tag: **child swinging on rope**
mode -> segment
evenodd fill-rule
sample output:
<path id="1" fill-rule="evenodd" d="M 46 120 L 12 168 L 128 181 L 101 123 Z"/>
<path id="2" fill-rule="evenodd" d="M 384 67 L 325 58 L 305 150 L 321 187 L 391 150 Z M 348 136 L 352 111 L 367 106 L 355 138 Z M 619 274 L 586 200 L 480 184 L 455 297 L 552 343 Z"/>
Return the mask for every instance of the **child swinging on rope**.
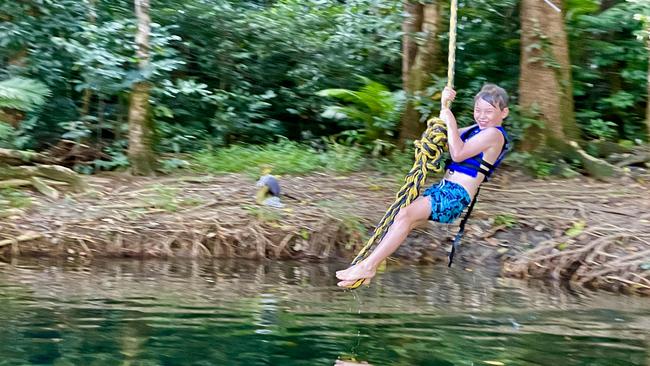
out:
<path id="1" fill-rule="evenodd" d="M 374 250 L 363 260 L 345 270 L 337 271 L 336 276 L 340 281 L 337 286 L 352 287 L 360 281 L 367 283 L 375 276 L 377 267 L 399 247 L 412 229 L 429 220 L 444 223 L 451 223 L 459 217 L 467 206 L 473 203 L 482 182 L 487 179 L 500 163 L 508 149 L 508 137 L 502 125 L 503 121 L 508 115 L 508 96 L 505 90 L 493 84 L 486 84 L 475 97 L 474 110 L 475 125 L 466 128 L 458 129 L 455 117 L 448 106 L 455 99 L 456 93 L 452 88 L 446 87 L 442 94 L 440 117 L 447 125 L 447 141 L 451 159 L 446 169 L 444 177 L 438 184 L 434 184 L 423 192 L 422 196 L 401 209 L 386 234 Z M 462 235 L 463 221 L 459 235 Z"/>

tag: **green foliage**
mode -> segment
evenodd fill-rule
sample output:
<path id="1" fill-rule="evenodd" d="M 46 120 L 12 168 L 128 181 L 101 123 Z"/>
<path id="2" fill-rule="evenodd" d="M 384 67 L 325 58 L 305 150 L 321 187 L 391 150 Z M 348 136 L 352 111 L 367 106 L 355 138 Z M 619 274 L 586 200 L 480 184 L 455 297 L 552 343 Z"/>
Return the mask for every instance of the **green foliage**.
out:
<path id="1" fill-rule="evenodd" d="M 15 132 L 14 128 L 10 125 L 5 123 L 0 122 L 0 148 L 12 148 L 15 138 Z"/>
<path id="2" fill-rule="evenodd" d="M 439 116 L 441 92 L 446 85 L 446 80 L 433 74 L 431 85 L 422 91 L 416 91 L 414 95 L 410 96 L 410 100 L 413 104 L 414 108 L 420 113 L 420 122 L 425 123 L 430 117 Z"/>
<path id="3" fill-rule="evenodd" d="M 639 41 L 644 42 L 650 44 L 650 7 L 647 3 L 643 3 L 642 0 L 628 0 L 632 3 L 637 4 L 638 8 L 634 9 L 635 13 L 634 15 L 634 19 L 642 23 L 643 28 L 635 32 L 636 36 Z"/>
<path id="4" fill-rule="evenodd" d="M 518 221 L 516 217 L 512 215 L 508 214 L 499 214 L 494 217 L 494 225 L 499 226 L 503 225 L 504 226 L 508 228 L 511 228 L 517 225 Z"/>
<path id="5" fill-rule="evenodd" d="M 175 212 L 184 207 L 196 206 L 202 202 L 197 199 L 179 197 L 179 188 L 167 187 L 160 185 L 154 185 L 152 188 L 153 194 L 141 197 L 140 199 L 152 207 L 171 212 Z"/>
<path id="6" fill-rule="evenodd" d="M 111 161 L 99 160 L 95 160 L 93 163 L 95 170 L 112 170 L 129 167 L 128 157 L 126 156 L 124 147 L 120 146 L 120 144 L 115 144 L 114 146 L 106 147 L 105 152 L 111 157 Z"/>
<path id="7" fill-rule="evenodd" d="M 580 221 L 573 222 L 571 227 L 570 228 L 566 230 L 565 235 L 572 238 L 577 236 L 581 234 L 584 230 L 586 225 L 585 221 L 579 220 Z"/>
<path id="8" fill-rule="evenodd" d="M 395 0 L 322 1 L 318 0 L 251 1 L 161 0 L 151 4 L 150 67 L 140 72 L 135 52 L 135 19 L 132 2 L 118 0 L 109 2 L 51 1 L 7 1 L 0 3 L 0 80 L 40 80 L 51 92 L 49 99 L 40 84 L 35 94 L 20 88 L 19 99 L 7 99 L 0 86 L 0 105 L 28 112 L 16 130 L 0 129 L 0 146 L 40 149 L 62 138 L 113 146 L 112 162 L 97 162 L 97 169 L 112 169 L 125 166 L 124 152 L 131 84 L 144 80 L 151 82 L 150 115 L 156 126 L 156 152 L 181 153 L 245 143 L 270 144 L 282 137 L 316 143 L 324 137 L 343 145 L 360 146 L 361 150 L 344 148 L 330 142 L 327 153 L 384 155 L 391 150 L 404 97 L 388 91 L 401 89 L 401 54 L 403 2 Z M 577 121 L 584 138 L 634 141 L 645 136 L 645 117 L 650 3 L 643 0 L 615 1 L 607 10 L 604 3 L 590 0 L 570 0 L 565 3 Z M 468 0 L 460 2 L 455 84 L 458 95 L 453 107 L 461 127 L 472 124 L 473 97 L 485 82 L 493 82 L 505 88 L 511 95 L 511 115 L 505 124 L 516 142 L 528 126 L 540 123 L 536 112 L 516 109 L 520 50 L 519 1 Z M 412 97 L 424 120 L 439 111 L 439 93 L 445 83 L 448 3 L 442 2 L 442 22 L 439 26 L 440 69 L 433 71 L 433 83 L 422 93 Z M 546 163 L 527 163 L 540 176 L 553 169 Z M 323 95 L 341 98 L 345 105 L 333 106 Z M 548 41 L 540 29 L 541 42 L 534 46 L 548 51 Z M 339 163 L 354 166 L 365 159 L 350 158 Z M 546 51 L 544 61 L 551 67 L 556 63 Z"/>
<path id="9" fill-rule="evenodd" d="M 61 136 L 62 138 L 72 140 L 79 141 L 90 136 L 92 132 L 91 130 L 92 126 L 92 122 L 96 121 L 96 118 L 91 116 L 84 116 L 81 120 L 75 121 L 70 121 L 62 122 L 58 125 L 65 131 Z"/>
<path id="10" fill-rule="evenodd" d="M 72 0 L 58 0 L 56 1 L 5 1 L 0 3 L 0 12 L 3 20 L 0 24 L 0 58 L 3 64 L 3 72 L 10 76 L 21 75 L 31 77 L 42 81 L 51 88 L 55 95 L 57 91 L 65 90 L 71 74 L 71 60 L 54 45 L 51 38 L 60 35 L 66 35 L 80 30 L 89 13 L 87 2 Z"/>
<path id="11" fill-rule="evenodd" d="M 158 170 L 164 173 L 170 173 L 179 169 L 189 168 L 190 164 L 187 160 L 180 159 L 176 158 L 172 158 L 170 159 L 165 159 L 160 161 L 160 167 Z"/>
<path id="12" fill-rule="evenodd" d="M 13 189 L 9 188 L 0 189 L 0 210 L 11 208 L 24 208 L 29 207 L 32 203 L 31 198 L 26 194 L 18 190 Z"/>
<path id="13" fill-rule="evenodd" d="M 271 89 L 260 95 L 253 95 L 244 91 L 239 91 L 234 93 L 223 91 L 217 91 L 213 96 L 209 97 L 217 106 L 214 117 L 210 119 L 210 124 L 212 128 L 217 134 L 221 138 L 221 142 L 229 143 L 236 141 L 265 142 L 269 142 L 274 139 L 276 134 L 285 134 L 278 121 L 268 117 L 267 110 L 273 105 L 268 101 L 277 96 Z"/>
<path id="14" fill-rule="evenodd" d="M 517 102 L 520 46 L 519 33 L 520 24 L 518 14 L 519 10 L 517 1 L 511 0 L 502 1 L 470 0 L 459 6 L 458 42 L 457 40 L 455 84 L 458 94 L 453 106 L 456 116 L 461 126 L 467 126 L 474 123 L 473 117 L 474 97 L 484 84 L 488 82 L 497 84 L 505 89 L 511 95 L 510 106 L 515 106 Z M 441 38 L 441 49 L 447 51 L 448 33 L 444 32 Z M 516 115 L 512 115 L 506 123 L 506 128 L 511 123 L 517 123 Z M 437 75 L 443 75 L 444 69 Z M 449 10 L 445 9 L 445 15 Z"/>
<path id="15" fill-rule="evenodd" d="M 321 115 L 326 118 L 337 120 L 344 120 L 340 125 L 350 127 L 357 133 L 351 134 L 347 131 L 348 142 L 356 142 L 363 146 L 386 146 L 378 143 L 390 138 L 399 118 L 404 102 L 404 92 L 391 92 L 386 86 L 364 77 L 359 77 L 364 85 L 357 91 L 345 89 L 325 89 L 315 93 L 320 96 L 336 98 L 349 104 L 342 106 L 338 105 L 332 106 L 327 106 L 325 110 Z"/>
<path id="16" fill-rule="evenodd" d="M 595 119 L 590 119 L 588 124 L 583 127 L 585 132 L 588 136 L 592 138 L 597 139 L 601 138 L 609 140 L 613 139 L 617 135 L 616 130 L 617 124 L 613 122 L 609 121 L 605 121 L 599 118 L 593 118 Z"/>
<path id="17" fill-rule="evenodd" d="M 169 46 L 173 43 L 182 40 L 178 36 L 170 34 L 171 27 L 164 27 L 152 22 L 149 43 L 150 60 L 147 68 L 142 71 L 138 69 L 138 60 L 133 53 L 136 48 L 134 36 L 137 26 L 134 19 L 118 19 L 97 25 L 90 22 L 82 23 L 82 30 L 72 34 L 67 38 L 61 37 L 52 37 L 54 44 L 64 49 L 74 58 L 73 68 L 79 71 L 80 80 L 71 80 L 76 84 L 75 89 L 79 91 L 87 89 L 109 96 L 116 94 L 129 89 L 133 83 L 145 80 L 151 81 L 164 77 L 185 62 L 175 58 L 177 51 Z"/>
<path id="18" fill-rule="evenodd" d="M 51 94 L 47 86 L 39 81 L 20 77 L 15 77 L 0 82 L 0 108 L 10 108 L 26 112 L 32 111 L 45 103 L 45 98 Z"/>
<path id="19" fill-rule="evenodd" d="M 509 154 L 507 160 L 509 163 L 517 165 L 523 167 L 528 170 L 529 173 L 538 178 L 542 178 L 550 176 L 556 163 L 547 161 L 536 155 L 531 154 L 526 152 L 514 152 Z"/>
<path id="20" fill-rule="evenodd" d="M 253 206 L 248 205 L 243 207 L 247 211 L 258 220 L 263 222 L 270 223 L 279 223 L 282 218 L 282 214 L 278 210 L 267 207 Z M 300 232 L 304 236 L 308 235 L 308 232 Z"/>
<path id="21" fill-rule="evenodd" d="M 365 163 L 365 157 L 362 150 L 353 146 L 351 147 L 334 143 L 330 143 L 326 146 L 326 150 L 320 156 L 322 169 L 341 173 L 358 171 Z"/>
<path id="22" fill-rule="evenodd" d="M 650 3 L 642 1 L 624 1 L 602 11 L 597 7 L 582 7 L 576 2 L 577 11 L 569 18 L 568 29 L 571 45 L 571 58 L 574 65 L 574 91 L 577 122 L 587 137 L 616 141 L 620 139 L 632 140 L 645 138 L 645 106 L 647 102 L 646 87 L 649 54 L 642 39 L 636 39 L 635 34 L 643 37 L 643 23 L 635 21 L 635 14 L 648 14 L 650 10 Z"/>
<path id="23" fill-rule="evenodd" d="M 272 142 L 278 134 L 294 139 L 338 133 L 346 128 L 336 122 L 326 121 L 320 116 L 323 100 L 314 93 L 330 87 L 350 88 L 356 85 L 349 75 L 376 75 L 378 81 L 393 86 L 399 84 L 400 50 L 400 23 L 399 2 L 366 0 L 335 2 L 289 0 L 261 5 L 220 1 L 210 2 L 191 1 L 180 4 L 170 1 L 151 11 L 157 13 L 161 24 L 176 26 L 174 33 L 183 39 L 184 46 L 181 55 L 189 60 L 182 72 L 199 77 L 212 95 L 185 95 L 179 100 L 164 98 L 160 101 L 169 107 L 177 118 L 189 117 L 206 130 L 212 143 L 219 145 L 240 142 Z"/>
<path id="24" fill-rule="evenodd" d="M 313 149 L 305 145 L 283 139 L 280 143 L 260 146 L 250 145 L 234 145 L 230 147 L 218 149 L 214 151 L 204 151 L 193 154 L 193 165 L 196 170 L 213 173 L 236 172 L 245 172 L 255 176 L 260 175 L 260 167 L 268 165 L 273 167 L 272 174 L 301 174 L 314 171 L 325 170 L 337 172 L 350 172 L 358 169 L 364 161 L 362 153 L 359 149 L 337 145 L 332 145 L 324 152 Z"/>
<path id="25" fill-rule="evenodd" d="M 160 141 L 158 145 L 159 151 L 177 153 L 184 152 L 197 151 L 202 149 L 209 144 L 208 134 L 206 130 L 199 124 L 191 123 L 184 124 L 170 123 L 165 121 L 161 121 L 156 124 L 156 132 Z"/>
<path id="26" fill-rule="evenodd" d="M 405 173 L 409 170 L 413 163 L 413 152 L 409 150 L 405 151 L 395 149 L 388 155 L 375 157 L 369 156 L 359 147 L 348 146 L 329 142 L 323 148 L 316 149 L 304 144 L 283 140 L 278 143 L 258 146 L 254 145 L 235 145 L 210 151 L 206 150 L 191 154 L 190 167 L 196 171 L 214 173 L 243 172 L 255 177 L 259 176 L 261 167 L 268 166 L 272 167 L 272 174 L 304 174 L 317 171 L 324 171 L 338 173 L 345 173 L 357 171 L 366 168 L 377 171 L 389 176 L 395 176 L 397 181 L 401 181 Z"/>
<path id="27" fill-rule="evenodd" d="M 401 181 L 413 164 L 414 160 L 414 153 L 410 148 L 405 150 L 394 149 L 389 155 L 375 158 L 370 160 L 369 166 L 373 169 L 387 175 L 396 176 Z"/>

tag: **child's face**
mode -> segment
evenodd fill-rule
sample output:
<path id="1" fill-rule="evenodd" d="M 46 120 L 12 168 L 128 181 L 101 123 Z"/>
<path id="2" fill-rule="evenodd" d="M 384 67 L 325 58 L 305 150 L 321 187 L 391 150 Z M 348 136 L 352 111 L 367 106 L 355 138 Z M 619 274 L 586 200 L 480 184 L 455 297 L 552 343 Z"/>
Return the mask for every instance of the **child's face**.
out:
<path id="1" fill-rule="evenodd" d="M 491 104 L 481 98 L 476 101 L 474 108 L 474 118 L 480 129 L 491 127 L 500 126 L 502 123 L 503 119 L 507 117 L 509 112 L 509 108 L 500 109 L 491 105 Z"/>

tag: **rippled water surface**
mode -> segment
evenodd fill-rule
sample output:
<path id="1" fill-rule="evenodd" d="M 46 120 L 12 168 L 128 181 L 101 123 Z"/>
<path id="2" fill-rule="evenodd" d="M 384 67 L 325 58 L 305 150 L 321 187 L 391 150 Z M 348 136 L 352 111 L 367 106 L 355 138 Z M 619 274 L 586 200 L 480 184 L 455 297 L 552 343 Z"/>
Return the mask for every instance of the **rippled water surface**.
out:
<path id="1" fill-rule="evenodd" d="M 337 359 L 355 359 L 377 365 L 587 365 L 591 366 L 650 365 L 650 299 L 565 289 L 502 279 L 478 269 L 468 271 L 461 268 L 429 267 L 396 267 L 381 275 L 370 287 L 353 292 L 336 289 L 333 275 L 338 266 L 300 263 L 206 262 L 117 261 L 84 265 L 55 262 L 20 261 L 10 264 L 0 264 L 0 365 L 333 365 Z"/>

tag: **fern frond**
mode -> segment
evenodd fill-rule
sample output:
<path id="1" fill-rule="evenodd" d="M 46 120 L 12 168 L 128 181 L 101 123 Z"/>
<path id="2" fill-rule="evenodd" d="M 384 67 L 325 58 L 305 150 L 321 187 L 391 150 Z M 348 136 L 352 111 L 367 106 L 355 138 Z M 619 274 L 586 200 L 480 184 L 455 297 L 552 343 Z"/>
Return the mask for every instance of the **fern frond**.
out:
<path id="1" fill-rule="evenodd" d="M 45 99 L 51 93 L 48 87 L 40 81 L 19 77 L 15 77 L 0 82 L 0 108 L 11 108 L 27 112 L 32 110 L 45 103 Z"/>

